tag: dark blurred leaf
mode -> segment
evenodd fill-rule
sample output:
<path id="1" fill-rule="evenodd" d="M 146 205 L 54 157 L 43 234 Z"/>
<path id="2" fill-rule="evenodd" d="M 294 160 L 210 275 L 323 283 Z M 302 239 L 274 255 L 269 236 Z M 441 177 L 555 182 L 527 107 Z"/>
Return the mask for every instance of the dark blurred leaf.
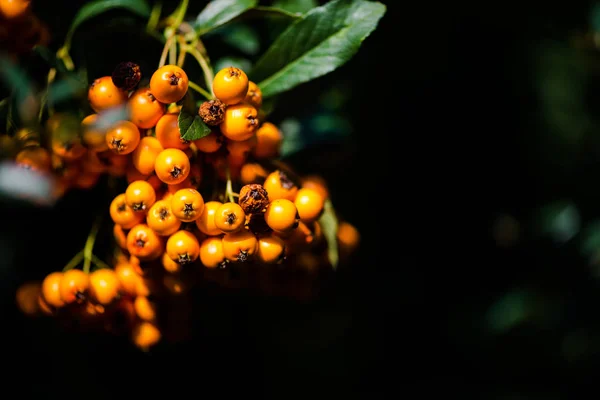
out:
<path id="1" fill-rule="evenodd" d="M 314 0 L 275 0 L 272 4 L 273 7 L 282 9 L 291 13 L 298 14 L 303 14 L 318 6 L 318 1 Z"/>
<path id="2" fill-rule="evenodd" d="M 522 290 L 516 290 L 506 294 L 493 304 L 489 309 L 486 315 L 487 324 L 489 329 L 495 333 L 504 333 L 530 317 L 532 312 L 532 297 L 530 293 Z"/>
<path id="3" fill-rule="evenodd" d="M 126 9 L 144 18 L 148 18 L 151 12 L 151 8 L 146 0 L 96 0 L 88 3 L 81 7 L 73 19 L 67 35 L 67 40 L 70 40 L 76 29 L 84 22 L 108 11 L 118 8 Z"/>
<path id="4" fill-rule="evenodd" d="M 328 246 L 328 258 L 332 265 L 333 269 L 337 268 L 339 260 L 337 237 L 338 225 L 338 221 L 331 201 L 328 198 L 325 203 L 324 211 L 319 220 L 319 222 Z"/>
<path id="5" fill-rule="evenodd" d="M 282 158 L 287 157 L 301 150 L 306 147 L 307 143 L 304 135 L 301 134 L 302 130 L 302 125 L 299 120 L 293 118 L 289 118 L 282 121 L 279 126 L 284 137 L 280 152 Z"/>
<path id="6" fill-rule="evenodd" d="M 30 120 L 37 115 L 40 106 L 39 99 L 36 97 L 34 88 L 31 79 L 21 66 L 14 64 L 9 58 L 0 55 L 0 75 L 6 86 L 12 93 L 11 99 L 12 103 L 9 107 L 7 118 L 7 125 L 13 126 L 15 122 L 15 116 L 12 110 L 16 110 L 18 112 L 17 116 L 21 122 L 31 122 Z"/>
<path id="7" fill-rule="evenodd" d="M 49 104 L 57 104 L 61 102 L 75 98 L 80 98 L 86 94 L 87 94 L 87 86 L 72 74 L 71 76 L 62 79 L 54 82 L 50 85 L 47 96 L 47 100 Z"/>
<path id="8" fill-rule="evenodd" d="M 593 5 L 593 6 L 589 16 L 589 21 L 593 31 L 596 32 L 600 32 L 600 3 L 597 3 Z"/>
<path id="9" fill-rule="evenodd" d="M 581 233 L 580 248 L 582 253 L 586 256 L 591 257 L 596 255 L 600 253 L 600 221 L 592 221 L 583 229 Z"/>
<path id="10" fill-rule="evenodd" d="M 580 228 L 581 220 L 579 213 L 575 205 L 567 201 L 561 201 L 542 207 L 537 214 L 536 227 L 541 234 L 546 235 L 550 235 L 554 241 L 561 243 L 567 242 L 577 234 Z"/>
<path id="11" fill-rule="evenodd" d="M 200 35 L 202 35 L 229 22 L 240 15 L 245 11 L 255 6 L 259 2 L 256 0 L 214 0 L 209 2 L 199 14 L 194 25 L 196 32 Z"/>
<path id="12" fill-rule="evenodd" d="M 351 59 L 358 50 L 364 40 L 375 28 L 386 10 L 386 6 L 378 2 L 359 0 L 348 1 L 334 0 L 320 7 L 314 8 L 301 19 L 295 22 L 286 29 L 256 63 L 250 74 L 262 90 L 264 98 L 289 90 L 298 85 L 331 72 Z"/>
<path id="13" fill-rule="evenodd" d="M 192 114 L 183 108 L 182 108 L 179 114 L 178 119 L 178 124 L 181 138 L 190 141 L 199 139 L 208 135 L 211 131 L 210 127 L 207 126 L 196 113 Z"/>
<path id="14" fill-rule="evenodd" d="M 248 55 L 254 55 L 258 53 L 260 48 L 260 40 L 257 32 L 251 26 L 240 24 L 236 24 L 223 31 L 222 37 L 224 42 Z"/>

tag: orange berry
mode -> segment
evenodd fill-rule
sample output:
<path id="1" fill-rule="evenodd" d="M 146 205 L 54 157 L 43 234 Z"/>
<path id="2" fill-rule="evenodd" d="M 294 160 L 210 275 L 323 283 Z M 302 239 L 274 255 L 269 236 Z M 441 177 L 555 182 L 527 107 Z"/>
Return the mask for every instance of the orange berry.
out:
<path id="1" fill-rule="evenodd" d="M 182 99 L 188 90 L 188 77 L 185 71 L 181 68 L 175 65 L 166 65 L 157 69 L 152 75 L 150 81 L 150 91 L 159 102 L 168 104 L 176 102 Z"/>
<path id="2" fill-rule="evenodd" d="M 132 122 L 123 120 L 118 122 L 111 128 L 107 132 L 105 137 L 106 143 L 111 150 L 118 154 L 126 155 L 133 152 L 138 145 L 141 139 L 141 135 L 138 127 L 134 124 Z"/>
<path id="3" fill-rule="evenodd" d="M 139 127 L 141 129 L 149 129 L 154 127 L 166 111 L 165 105 L 157 100 L 151 92 L 149 88 L 139 88 L 128 98 L 128 106 L 129 120 Z"/>
<path id="4" fill-rule="evenodd" d="M 158 121 L 155 129 L 156 137 L 164 148 L 176 148 L 182 150 L 184 150 L 190 147 L 190 142 L 181 138 L 181 136 L 178 124 L 178 115 L 169 113 L 162 116 Z"/>
<path id="5" fill-rule="evenodd" d="M 239 103 L 244 100 L 248 92 L 249 86 L 249 80 L 245 72 L 239 68 L 231 66 L 222 69 L 215 74 L 212 85 L 213 92 L 215 97 L 227 105 L 234 105 Z"/>
<path id="6" fill-rule="evenodd" d="M 168 148 L 159 153 L 155 161 L 155 171 L 158 178 L 165 183 L 170 184 L 176 184 L 185 180 L 188 176 L 190 172 L 190 161 L 187 155 L 182 150 L 173 148 Z"/>
<path id="7" fill-rule="evenodd" d="M 88 100 L 91 107 L 97 113 L 126 103 L 128 96 L 127 92 L 115 86 L 111 76 L 103 76 L 93 81 L 88 90 Z"/>

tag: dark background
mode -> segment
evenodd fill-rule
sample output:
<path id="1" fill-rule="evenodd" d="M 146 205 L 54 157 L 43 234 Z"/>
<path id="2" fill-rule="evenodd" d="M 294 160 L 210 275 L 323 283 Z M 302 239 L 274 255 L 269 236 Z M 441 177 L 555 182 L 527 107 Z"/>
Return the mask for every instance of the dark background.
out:
<path id="1" fill-rule="evenodd" d="M 342 111 L 354 128 L 347 142 L 318 143 L 288 160 L 300 171 L 322 173 L 328 181 L 337 211 L 361 230 L 363 243 L 353 262 L 338 271 L 317 302 L 309 305 L 245 295 L 228 296 L 197 294 L 198 312 L 192 341 L 176 345 L 162 345 L 149 354 L 137 352 L 125 339 L 65 333 L 51 321 L 24 318 L 14 306 L 14 290 L 23 280 L 40 278 L 51 269 L 59 269 L 80 246 L 94 216 L 82 210 L 83 205 L 101 204 L 102 193 L 75 193 L 51 211 L 4 207 L 2 238 L 16 258 L 3 260 L 4 308 L 8 365 L 13 365 L 10 382 L 25 391 L 58 390 L 64 394 L 106 397 L 129 390 L 133 393 L 245 390 L 249 393 L 287 395 L 303 392 L 373 393 L 466 394 L 488 399 L 572 398 L 575 390 L 592 383 L 598 367 L 598 282 L 588 255 L 581 250 L 593 222 L 600 217 L 597 184 L 600 173 L 598 145 L 598 54 L 589 41 L 575 39 L 590 30 L 592 1 L 557 6 L 479 9 L 474 6 L 391 3 L 378 28 L 366 39 L 356 56 L 336 72 L 295 89 L 275 110 L 273 120 L 310 112 L 315 92 L 338 83 L 351 91 Z M 86 45 L 90 75 L 109 73 L 113 64 L 126 58 L 154 64 L 162 46 L 119 31 L 118 24 L 106 30 L 100 21 L 78 36 Z M 36 3 L 36 11 L 52 28 L 58 43 L 80 2 L 62 1 Z M 573 235 L 564 240 L 565 224 L 553 224 L 558 215 L 539 212 L 556 201 L 567 201 L 578 211 Z M 66 237 L 55 233 L 66 222 L 74 233 Z"/>

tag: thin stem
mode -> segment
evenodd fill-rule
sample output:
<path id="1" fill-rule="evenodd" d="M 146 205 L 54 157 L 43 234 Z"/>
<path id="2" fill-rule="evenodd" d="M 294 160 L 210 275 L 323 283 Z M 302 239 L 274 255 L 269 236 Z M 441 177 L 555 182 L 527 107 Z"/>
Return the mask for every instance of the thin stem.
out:
<path id="1" fill-rule="evenodd" d="M 189 0 L 182 0 L 175 11 L 174 14 L 175 22 L 171 25 L 177 28 L 183 21 L 187 12 L 188 4 L 189 4 Z"/>
<path id="2" fill-rule="evenodd" d="M 155 31 L 157 27 L 159 22 L 162 9 L 162 2 L 158 2 L 153 5 L 153 6 L 150 17 L 148 21 L 146 29 L 148 30 L 146 31 Z"/>
<path id="3" fill-rule="evenodd" d="M 176 64 L 177 56 L 177 42 L 175 41 L 173 41 L 169 49 L 168 56 L 169 54 L 169 64 L 172 65 Z"/>
<path id="4" fill-rule="evenodd" d="M 167 39 L 163 48 L 159 63 L 159 68 L 165 65 L 167 56 L 168 52 L 169 53 L 171 45 L 172 44 L 174 39 L 175 39 L 175 35 L 171 34 Z"/>
<path id="5" fill-rule="evenodd" d="M 58 58 L 62 60 L 65 66 L 69 71 L 73 71 L 75 68 L 74 64 L 69 53 L 70 47 L 70 40 L 66 40 L 64 45 L 58 50 L 56 54 Z"/>
<path id="6" fill-rule="evenodd" d="M 62 271 L 65 272 L 69 270 L 74 269 L 83 260 L 84 256 L 83 249 L 73 256 L 73 258 L 63 267 Z"/>
<path id="7" fill-rule="evenodd" d="M 180 51 L 177 60 L 177 65 L 181 68 L 183 67 L 187 53 L 183 50 L 185 46 L 186 45 L 184 40 L 178 34 L 177 39 L 180 47 Z"/>
<path id="8" fill-rule="evenodd" d="M 101 218 L 99 215 L 94 222 L 86 241 L 83 251 L 84 260 L 83 271 L 89 273 L 91 266 L 93 255 L 93 248 L 95 243 L 96 237 L 100 227 L 101 223 Z"/>
<path id="9" fill-rule="evenodd" d="M 110 269 L 110 266 L 99 258 L 96 255 L 92 254 L 92 263 L 98 268 L 106 269 Z"/>
<path id="10" fill-rule="evenodd" d="M 197 61 L 202 69 L 204 76 L 205 82 L 209 93 L 212 92 L 212 85 L 214 78 L 214 74 L 211 67 L 206 59 L 196 47 L 192 46 L 186 46 L 185 48 L 187 52 L 193 56 Z"/>
<path id="11" fill-rule="evenodd" d="M 209 92 L 204 89 L 197 84 L 191 81 L 189 81 L 188 85 L 189 87 L 202 95 L 208 100 L 212 99 L 212 97 Z"/>

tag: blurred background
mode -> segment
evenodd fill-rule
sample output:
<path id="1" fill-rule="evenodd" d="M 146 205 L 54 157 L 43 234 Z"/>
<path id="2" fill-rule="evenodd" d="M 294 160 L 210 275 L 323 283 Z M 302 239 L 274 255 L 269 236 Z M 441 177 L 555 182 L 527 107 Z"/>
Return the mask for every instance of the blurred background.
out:
<path id="1" fill-rule="evenodd" d="M 5 330 L 6 390 L 17 389 L 21 394 L 68 393 L 93 398 L 108 398 L 120 393 L 143 395 L 165 391 L 171 394 L 181 392 L 246 389 L 248 393 L 269 395 L 319 389 L 330 393 L 381 392 L 394 378 L 398 360 L 389 367 L 393 350 L 385 325 L 395 325 L 398 310 L 405 316 L 419 314 L 393 302 L 399 289 L 387 279 L 388 271 L 409 266 L 413 225 L 400 228 L 407 239 L 396 238 L 407 250 L 387 247 L 385 232 L 405 215 L 403 193 L 412 200 L 419 197 L 408 184 L 414 175 L 398 154 L 415 153 L 397 139 L 421 137 L 408 119 L 414 117 L 415 104 L 408 92 L 418 94 L 417 86 L 396 93 L 397 104 L 390 103 L 390 121 L 386 115 L 390 84 L 415 85 L 403 72 L 407 64 L 400 63 L 398 73 L 381 74 L 390 68 L 389 38 L 394 36 L 395 18 L 401 17 L 390 9 L 352 60 L 331 74 L 301 86 L 282 96 L 268 119 L 280 126 L 285 136 L 284 159 L 303 174 L 321 174 L 328 183 L 332 200 L 339 215 L 356 226 L 361 233 L 361 245 L 354 257 L 323 283 L 319 297 L 310 303 L 281 298 L 268 298 L 243 291 L 228 293 L 194 291 L 180 307 L 192 306 L 190 335 L 175 343 L 162 343 L 147 354 L 132 346 L 127 336 L 72 332 L 51 318 L 34 318 L 23 315 L 15 305 L 15 291 L 24 281 L 40 280 L 51 271 L 58 270 L 82 247 L 95 216 L 111 201 L 103 188 L 71 191 L 51 208 L 41 208 L 2 196 L 0 231 L 0 301 Z M 143 33 L 145 22 L 125 12 L 113 11 L 80 27 L 73 42 L 72 56 L 76 65 L 84 65 L 89 78 L 110 74 L 119 61 L 139 62 L 143 72 L 155 68 L 163 45 Z M 263 50 L 259 44 L 281 29 L 276 24 L 256 33 L 240 25 L 206 39 L 205 44 L 216 69 L 229 63 L 246 66 Z M 55 52 L 61 45 L 73 16 L 85 1 L 59 0 L 51 2 L 35 1 L 33 10 L 48 27 L 51 34 L 48 48 Z M 407 293 L 415 291 L 421 272 L 411 268 L 403 276 L 400 291 L 408 302 L 421 301 Z M 23 56 L 24 71 L 43 82 L 47 68 L 36 55 Z M 199 12 L 206 2 L 190 2 L 190 16 Z M 379 201 L 390 203 L 390 216 L 380 214 Z M 98 246 L 108 243 L 111 234 L 108 230 L 99 236 Z M 176 2 L 163 1 L 165 13 L 176 6 Z M 240 37 L 235 43 L 223 43 L 226 37 Z M 173 326 L 186 323 L 173 314 Z M 200 74 L 189 63 L 189 75 Z"/>

